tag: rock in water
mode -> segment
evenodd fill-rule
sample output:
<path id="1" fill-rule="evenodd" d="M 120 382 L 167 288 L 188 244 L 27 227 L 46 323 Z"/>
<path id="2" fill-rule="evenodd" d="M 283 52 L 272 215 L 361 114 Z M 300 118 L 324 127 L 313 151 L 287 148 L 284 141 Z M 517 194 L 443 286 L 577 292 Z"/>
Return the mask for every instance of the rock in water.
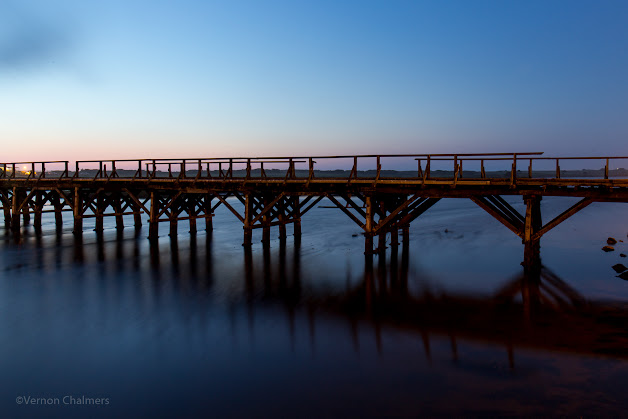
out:
<path id="1" fill-rule="evenodd" d="M 617 264 L 611 267 L 613 268 L 611 269 L 615 270 L 616 273 L 621 273 L 627 270 L 628 268 L 622 264 Z"/>
<path id="2" fill-rule="evenodd" d="M 605 246 L 601 249 L 606 252 L 610 252 L 616 250 L 613 247 L 609 246 Z"/>
<path id="3" fill-rule="evenodd" d="M 627 255 L 622 253 L 618 256 L 625 258 L 626 256 Z"/>
<path id="4" fill-rule="evenodd" d="M 607 240 L 607 244 L 609 245 L 613 245 L 617 243 L 617 240 L 615 238 L 609 237 Z"/>
<path id="5" fill-rule="evenodd" d="M 628 271 L 627 271 L 619 275 L 618 276 L 618 277 L 624 280 L 627 280 L 628 282 Z"/>

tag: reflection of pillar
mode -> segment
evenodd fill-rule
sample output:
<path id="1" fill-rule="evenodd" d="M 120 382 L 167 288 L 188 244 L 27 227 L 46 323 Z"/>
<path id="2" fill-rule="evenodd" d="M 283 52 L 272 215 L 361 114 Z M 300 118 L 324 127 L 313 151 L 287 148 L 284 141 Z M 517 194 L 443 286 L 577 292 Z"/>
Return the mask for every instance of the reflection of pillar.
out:
<path id="1" fill-rule="evenodd" d="M 533 236 L 541 229 L 542 225 L 540 204 L 541 196 L 533 195 L 527 195 L 523 197 L 526 204 L 526 211 L 523 242 L 524 244 L 524 260 L 523 265 L 525 269 L 540 269 L 540 239 Z"/>
<path id="2" fill-rule="evenodd" d="M 540 304 L 540 298 L 541 268 L 540 266 L 533 266 L 529 267 L 524 267 L 524 275 L 522 275 L 520 285 L 523 307 L 525 318 L 529 320 L 532 314 Z"/>
<path id="3" fill-rule="evenodd" d="M 249 248 L 252 244 L 252 228 L 251 224 L 253 215 L 253 198 L 251 194 L 245 194 L 245 209 L 244 224 L 243 228 L 244 232 L 244 240 L 242 245 Z"/>
<path id="4" fill-rule="evenodd" d="M 294 241 L 295 245 L 299 245 L 301 242 L 301 214 L 300 197 L 296 195 L 293 199 L 293 206 L 294 210 L 293 219 L 294 237 Z"/>
<path id="5" fill-rule="evenodd" d="M 178 276 L 179 270 L 179 252 L 177 236 L 175 235 L 170 237 L 170 245 L 171 261 L 171 265 L 173 272 L 174 276 Z"/>
<path id="6" fill-rule="evenodd" d="M 190 272 L 194 278 L 196 278 L 197 268 L 197 257 L 198 253 L 197 248 L 197 239 L 195 234 L 190 236 L 189 259 L 189 264 Z"/>
<path id="7" fill-rule="evenodd" d="M 74 226 L 73 233 L 76 235 L 81 235 L 83 229 L 82 208 L 83 204 L 80 196 L 79 187 L 74 187 L 74 198 L 73 203 L 74 207 L 73 210 L 74 222 Z"/>
<path id="8" fill-rule="evenodd" d="M 244 261 L 245 279 L 247 295 L 250 298 L 254 297 L 255 293 L 254 280 L 254 275 L 253 264 L 252 251 L 250 246 L 244 246 Z"/>
<path id="9" fill-rule="evenodd" d="M 81 235 L 76 235 L 74 238 L 74 261 L 79 262 L 83 262 L 84 260 L 84 247 L 82 237 Z"/>
<path id="10" fill-rule="evenodd" d="M 157 199 L 155 192 L 150 192 L 150 203 L 149 226 L 149 234 L 148 238 L 151 240 L 156 240 L 158 237 L 158 211 L 159 211 Z"/>
<path id="11" fill-rule="evenodd" d="M 105 261 L 104 240 L 102 235 L 98 233 L 97 238 L 97 259 L 100 263 L 101 262 Z"/>

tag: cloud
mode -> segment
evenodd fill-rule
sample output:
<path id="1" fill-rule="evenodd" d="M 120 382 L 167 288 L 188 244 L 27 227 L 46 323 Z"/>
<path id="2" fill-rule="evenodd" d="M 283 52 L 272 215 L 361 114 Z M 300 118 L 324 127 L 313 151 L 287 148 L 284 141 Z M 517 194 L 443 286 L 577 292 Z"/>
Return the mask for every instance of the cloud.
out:
<path id="1" fill-rule="evenodd" d="M 55 62 L 68 59 L 74 47 L 74 38 L 67 26 L 57 17 L 42 18 L 3 2 L 0 8 L 0 28 L 0 70 L 14 70 L 37 69 Z"/>

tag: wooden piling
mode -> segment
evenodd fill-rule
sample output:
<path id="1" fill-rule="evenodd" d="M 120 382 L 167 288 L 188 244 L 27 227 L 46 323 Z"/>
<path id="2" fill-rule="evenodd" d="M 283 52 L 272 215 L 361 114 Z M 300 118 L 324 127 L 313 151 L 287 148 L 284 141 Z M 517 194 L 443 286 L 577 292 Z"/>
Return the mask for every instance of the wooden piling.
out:
<path id="1" fill-rule="evenodd" d="M 365 215 L 366 213 L 364 230 L 365 242 L 365 248 L 364 255 L 373 255 L 373 205 L 371 196 L 365 196 L 365 204 L 366 208 Z"/>
<path id="2" fill-rule="evenodd" d="M 35 202 L 34 209 L 34 216 L 33 225 L 36 235 L 40 235 L 42 231 L 42 220 L 43 196 L 41 192 L 36 192 L 34 198 Z"/>
<path id="3" fill-rule="evenodd" d="M 102 194 L 98 194 L 96 198 L 96 203 L 95 226 L 94 230 L 98 234 L 102 234 L 104 230 L 104 213 L 105 209 L 103 206 L 103 199 Z"/>
<path id="4" fill-rule="evenodd" d="M 5 228 L 6 232 L 11 231 L 11 204 L 7 202 L 3 202 Z"/>
<path id="5" fill-rule="evenodd" d="M 73 202 L 74 208 L 73 207 L 74 224 L 73 233 L 76 235 L 81 235 L 83 231 L 82 204 L 83 206 L 82 200 L 80 195 L 80 191 L 79 187 L 74 187 L 74 198 Z"/>
<path id="6" fill-rule="evenodd" d="M 113 208 L 116 215 L 115 214 L 116 222 L 116 229 L 119 231 L 124 229 L 124 224 L 122 206 L 122 195 L 117 195 L 114 201 Z"/>
<path id="7" fill-rule="evenodd" d="M 268 212 L 263 216 L 263 226 L 262 239 L 262 243 L 266 246 L 270 244 L 270 224 L 271 220 L 269 215 Z M 264 208 L 268 205 L 270 200 L 269 200 L 267 196 L 263 197 Z"/>
<path id="8" fill-rule="evenodd" d="M 300 196 L 293 196 L 293 206 L 294 210 L 293 219 L 293 230 L 294 240 L 295 244 L 300 244 L 301 242 L 302 231 L 301 230 L 301 215 Z"/>
<path id="9" fill-rule="evenodd" d="M 62 205 L 60 201 L 59 196 L 56 192 L 51 192 L 50 197 L 50 201 L 54 209 L 55 215 L 55 224 L 56 232 L 58 233 L 62 231 L 63 226 L 62 209 Z"/>
<path id="10" fill-rule="evenodd" d="M 213 222 L 212 199 L 212 195 L 210 194 L 206 194 L 205 197 L 204 202 L 206 231 L 212 231 L 213 229 Z"/>
<path id="11" fill-rule="evenodd" d="M 20 222 L 20 216 L 19 205 L 21 193 L 20 189 L 14 186 L 12 195 L 11 212 L 11 230 L 15 238 L 19 238 L 21 229 Z"/>
<path id="12" fill-rule="evenodd" d="M 22 208 L 21 210 L 23 218 L 24 225 L 26 226 L 30 224 L 30 222 L 31 218 L 29 209 L 28 202 L 23 202 Z M 22 199 L 26 199 L 25 195 Z"/>
<path id="13" fill-rule="evenodd" d="M 134 226 L 136 229 L 140 229 L 142 226 L 142 214 L 138 212 L 141 210 L 138 208 L 135 209 L 134 220 Z"/>
<path id="14" fill-rule="evenodd" d="M 535 238 L 535 234 L 540 230 L 542 226 L 541 211 L 540 206 L 541 196 L 537 195 L 524 195 L 524 201 L 526 205 L 526 213 L 525 218 L 523 239 L 524 249 L 524 257 L 523 266 L 528 270 L 532 269 L 533 270 L 540 268 L 540 239 Z"/>
<path id="15" fill-rule="evenodd" d="M 151 191 L 150 196 L 150 203 L 149 226 L 149 234 L 148 238 L 151 240 L 155 240 L 159 237 L 158 232 L 158 213 L 159 211 L 156 193 Z"/>
<path id="16" fill-rule="evenodd" d="M 195 195 L 191 195 L 187 201 L 187 211 L 189 219 L 189 229 L 190 227 L 189 233 L 194 236 L 197 232 L 197 220 Z"/>
<path id="17" fill-rule="evenodd" d="M 245 194 L 245 206 L 244 227 L 243 225 L 244 233 L 244 240 L 242 245 L 249 248 L 252 244 L 252 228 L 251 224 L 253 215 L 253 198 L 251 194 Z M 211 212 L 211 206 L 209 203 L 210 210 Z"/>

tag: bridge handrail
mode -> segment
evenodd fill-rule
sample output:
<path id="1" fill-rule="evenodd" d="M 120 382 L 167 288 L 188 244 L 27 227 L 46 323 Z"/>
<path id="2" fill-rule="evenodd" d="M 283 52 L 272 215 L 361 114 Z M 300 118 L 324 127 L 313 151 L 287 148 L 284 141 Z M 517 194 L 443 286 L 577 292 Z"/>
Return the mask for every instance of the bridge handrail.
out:
<path id="1" fill-rule="evenodd" d="M 408 176 L 408 170 L 403 170 L 405 179 L 416 179 L 422 181 L 449 179 L 455 184 L 470 177 L 491 180 L 499 180 L 508 179 L 502 173 L 510 172 L 509 180 L 514 186 L 522 171 L 519 162 L 527 161 L 528 179 L 537 178 L 533 169 L 534 162 L 555 161 L 555 168 L 550 169 L 553 175 L 542 177 L 548 173 L 549 169 L 536 169 L 536 173 L 544 179 L 560 179 L 565 172 L 560 166 L 560 162 L 579 160 L 585 161 L 600 160 L 605 163 L 601 169 L 582 169 L 590 172 L 603 171 L 603 179 L 608 179 L 611 174 L 610 162 L 621 160 L 628 160 L 628 156 L 570 156 L 560 157 L 542 156 L 542 152 L 527 152 L 526 153 L 386 154 L 276 157 L 220 157 L 198 158 L 79 160 L 75 161 L 75 172 L 69 173 L 69 161 L 45 161 L 0 163 L 0 178 L 32 178 L 41 179 L 46 177 L 46 165 L 63 164 L 59 178 L 116 178 L 127 179 L 184 178 L 225 180 L 230 179 L 250 179 L 269 178 L 268 170 L 272 170 L 272 178 L 282 178 L 286 181 L 293 180 L 305 180 L 309 182 L 322 172 L 328 172 L 325 177 L 331 179 L 343 179 L 349 182 L 359 179 L 379 181 L 394 178 L 382 176 L 382 160 L 405 159 L 411 158 L 417 162 L 416 176 Z M 485 163 L 511 161 L 510 165 L 500 169 L 486 170 Z M 480 162 L 480 170 L 463 172 L 463 162 Z M 316 169 L 316 164 L 335 160 L 352 160 L 352 163 L 344 161 L 335 165 L 327 163 L 322 169 Z M 435 169 L 434 162 L 452 162 L 451 166 Z M 349 171 L 349 175 L 333 176 L 335 170 Z M 128 169 L 128 163 L 134 163 L 137 169 Z M 30 169 L 21 171 L 19 166 L 29 165 Z M 370 161 L 365 168 L 364 159 Z M 388 170 L 401 170 L 394 167 Z M 575 172 L 579 169 L 569 169 Z M 264 164 L 274 166 L 270 168 Z"/>

